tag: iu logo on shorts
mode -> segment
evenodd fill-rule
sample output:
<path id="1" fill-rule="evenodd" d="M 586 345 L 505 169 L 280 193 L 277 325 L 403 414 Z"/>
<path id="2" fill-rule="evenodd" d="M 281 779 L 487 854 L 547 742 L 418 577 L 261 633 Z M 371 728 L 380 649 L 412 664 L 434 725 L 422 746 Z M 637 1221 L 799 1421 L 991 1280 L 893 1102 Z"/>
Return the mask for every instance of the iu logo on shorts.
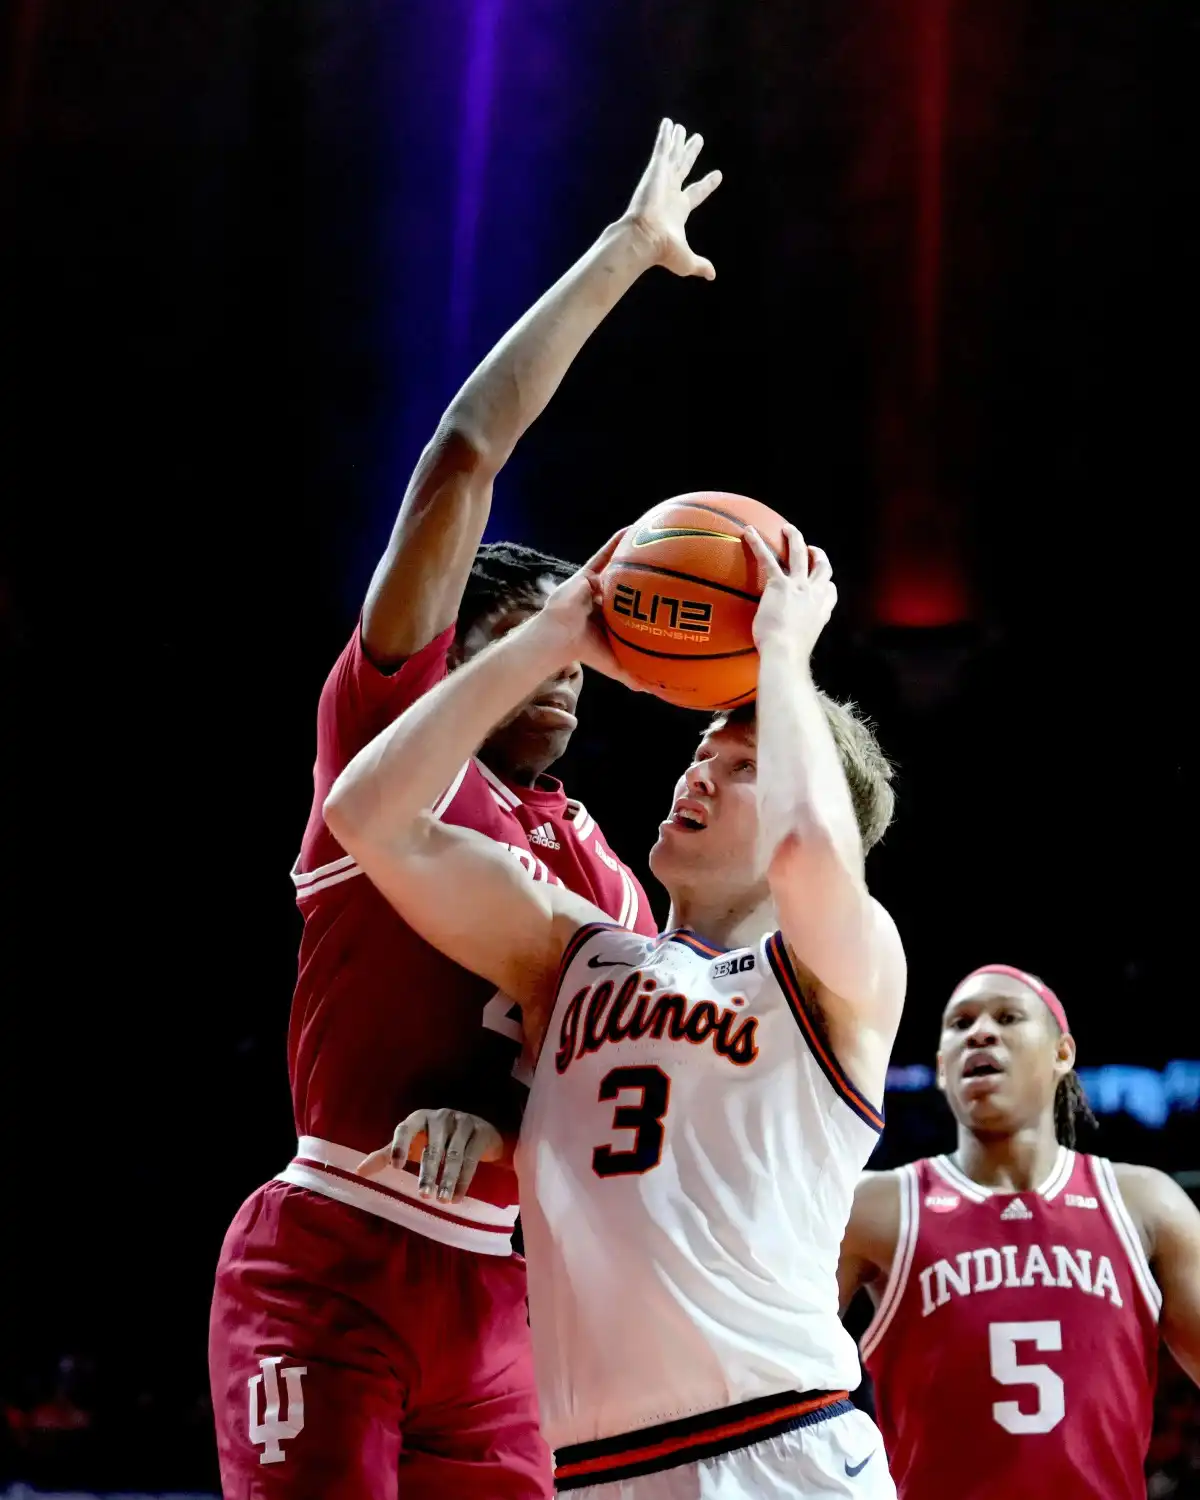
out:
<path id="1" fill-rule="evenodd" d="M 284 1356 L 264 1357 L 260 1362 L 261 1373 L 249 1379 L 249 1437 L 254 1445 L 264 1444 L 264 1451 L 260 1457 L 260 1464 L 279 1463 L 287 1458 L 280 1444 L 299 1435 L 304 1426 L 304 1408 L 301 1382 L 307 1367 L 292 1366 L 282 1371 L 287 1397 L 287 1419 L 280 1418 L 280 1389 L 277 1369 Z M 259 1420 L 260 1388 L 263 1396 L 262 1421 Z"/>

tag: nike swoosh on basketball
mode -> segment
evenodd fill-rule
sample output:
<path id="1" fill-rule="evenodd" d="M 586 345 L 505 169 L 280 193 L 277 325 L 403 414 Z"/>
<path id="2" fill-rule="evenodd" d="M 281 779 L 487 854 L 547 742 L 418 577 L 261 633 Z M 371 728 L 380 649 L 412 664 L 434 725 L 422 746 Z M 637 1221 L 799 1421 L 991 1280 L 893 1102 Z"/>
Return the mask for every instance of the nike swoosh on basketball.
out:
<path id="1" fill-rule="evenodd" d="M 625 960 L 608 960 L 594 955 L 588 958 L 587 967 L 619 966 L 623 964 Z"/>
<path id="2" fill-rule="evenodd" d="M 642 527 L 634 534 L 632 545 L 636 547 L 643 547 L 659 541 L 690 537 L 702 537 L 740 543 L 741 539 L 739 535 L 700 528 L 684 527 L 672 527 L 664 528 Z"/>
<path id="3" fill-rule="evenodd" d="M 874 1456 L 874 1451 L 872 1451 L 860 1462 L 856 1466 L 851 1466 L 848 1461 L 845 1464 L 845 1472 L 848 1477 L 855 1477 L 861 1472 Z"/>

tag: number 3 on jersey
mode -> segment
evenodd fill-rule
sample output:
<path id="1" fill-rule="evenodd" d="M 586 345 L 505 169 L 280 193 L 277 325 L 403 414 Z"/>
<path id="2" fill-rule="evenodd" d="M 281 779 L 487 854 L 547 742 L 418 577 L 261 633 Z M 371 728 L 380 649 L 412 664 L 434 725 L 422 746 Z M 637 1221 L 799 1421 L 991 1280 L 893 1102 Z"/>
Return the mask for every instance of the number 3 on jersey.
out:
<path id="1" fill-rule="evenodd" d="M 630 1149 L 618 1151 L 608 1144 L 595 1147 L 592 1157 L 593 1170 L 601 1177 L 643 1174 L 655 1168 L 661 1161 L 664 1136 L 663 1119 L 669 1106 L 670 1080 L 662 1070 L 655 1066 L 613 1068 L 601 1081 L 598 1096 L 599 1102 L 618 1101 L 613 1112 L 611 1126 L 612 1130 L 636 1132 Z M 636 1102 L 620 1103 L 620 1096 L 628 1091 L 641 1095 Z"/>
<path id="2" fill-rule="evenodd" d="M 1037 1351 L 1059 1351 L 1062 1347 L 1061 1323 L 1057 1321 L 998 1323 L 989 1324 L 989 1352 L 992 1377 L 1000 1384 L 1011 1386 L 1034 1386 L 1037 1391 L 1037 1405 L 1033 1411 L 1025 1411 L 1017 1401 L 997 1401 L 992 1408 L 994 1420 L 1007 1432 L 1018 1435 L 1048 1432 L 1061 1422 L 1065 1414 L 1065 1393 L 1062 1378 L 1046 1364 L 1018 1363 L 1017 1344 L 1031 1342 Z"/>

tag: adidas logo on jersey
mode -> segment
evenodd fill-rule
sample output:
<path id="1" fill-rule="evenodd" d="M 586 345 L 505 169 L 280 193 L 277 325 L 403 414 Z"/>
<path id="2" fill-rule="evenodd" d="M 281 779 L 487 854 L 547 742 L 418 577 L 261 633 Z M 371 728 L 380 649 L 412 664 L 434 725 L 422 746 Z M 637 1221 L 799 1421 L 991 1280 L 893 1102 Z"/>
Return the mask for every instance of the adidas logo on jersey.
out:
<path id="1" fill-rule="evenodd" d="M 1065 1197 L 1065 1206 L 1093 1210 L 1098 1209 L 1098 1201 L 1096 1197 L 1067 1193 Z"/>
<path id="2" fill-rule="evenodd" d="M 1000 1216 L 1002 1220 L 1009 1220 L 1028 1219 L 1033 1217 L 1032 1212 L 1020 1198 L 1015 1198 L 1002 1212 Z"/>
<path id="3" fill-rule="evenodd" d="M 554 835 L 554 829 L 551 823 L 545 822 L 529 833 L 528 837 L 530 844 L 535 844 L 555 850 L 559 850 L 561 845 Z"/>

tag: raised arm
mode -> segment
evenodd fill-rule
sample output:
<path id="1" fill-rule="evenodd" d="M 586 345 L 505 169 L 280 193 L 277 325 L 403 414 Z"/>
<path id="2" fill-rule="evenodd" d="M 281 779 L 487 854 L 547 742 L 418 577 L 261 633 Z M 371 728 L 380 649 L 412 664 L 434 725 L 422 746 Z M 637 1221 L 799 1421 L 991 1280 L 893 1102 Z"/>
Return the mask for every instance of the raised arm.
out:
<path id="1" fill-rule="evenodd" d="M 800 970 L 817 981 L 832 1046 L 856 1083 L 880 1098 L 903 1003 L 906 977 L 904 953 L 893 920 L 866 890 L 864 852 L 851 796 L 836 744 L 811 674 L 809 656 L 837 600 L 827 556 L 818 549 L 808 549 L 796 528 L 787 527 L 789 555 L 783 566 L 755 533 L 749 537 L 762 573 L 763 591 L 753 626 L 760 656 L 757 707 L 759 824 L 762 860 L 779 914 L 782 934 Z"/>
<path id="2" fill-rule="evenodd" d="M 589 902 L 560 886 L 534 882 L 510 853 L 481 834 L 440 823 L 430 810 L 445 788 L 448 770 L 464 764 L 500 720 L 581 655 L 594 630 L 592 613 L 598 573 L 619 539 L 614 537 L 590 563 L 554 592 L 544 610 L 457 669 L 393 721 L 351 760 L 324 801 L 323 816 L 334 836 L 414 930 L 454 961 L 485 977 L 520 1003 L 525 1011 L 526 1036 L 534 1050 L 548 1021 L 559 960 L 572 934 L 584 923 L 608 918 Z M 604 669 L 604 657 L 597 654 L 587 659 Z"/>
<path id="3" fill-rule="evenodd" d="M 452 400 L 411 479 L 385 553 L 372 578 L 363 611 L 363 644 L 376 665 L 386 668 L 413 654 L 455 621 L 469 571 L 487 523 L 494 479 L 524 432 L 543 410 L 590 335 L 644 271 L 659 264 L 679 275 L 713 278 L 712 265 L 689 250 L 686 234 L 687 217 L 720 183 L 716 171 L 689 187 L 683 186 L 702 146 L 701 136 L 686 137 L 682 126 L 663 120 L 648 164 L 626 211 L 496 345 Z"/>

